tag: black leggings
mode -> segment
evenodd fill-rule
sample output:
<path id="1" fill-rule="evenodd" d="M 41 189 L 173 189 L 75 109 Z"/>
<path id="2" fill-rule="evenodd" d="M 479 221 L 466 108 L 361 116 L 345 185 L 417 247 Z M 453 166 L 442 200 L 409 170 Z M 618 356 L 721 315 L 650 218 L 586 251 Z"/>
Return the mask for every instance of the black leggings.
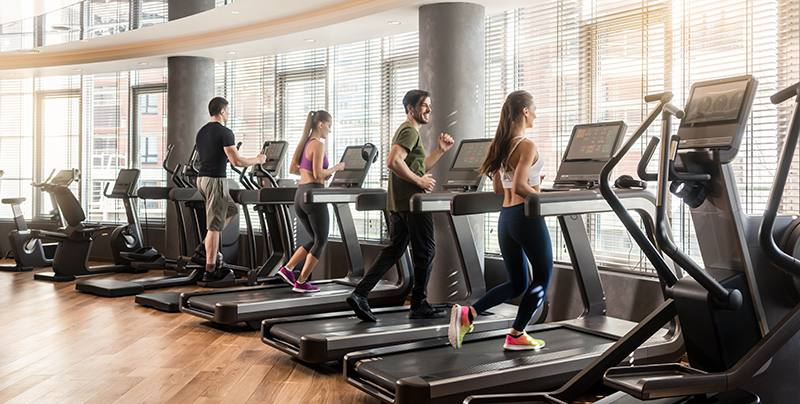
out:
<path id="1" fill-rule="evenodd" d="M 307 190 L 315 188 L 324 188 L 324 185 L 319 183 L 299 184 L 295 195 L 294 206 L 297 217 L 312 240 L 302 246 L 305 250 L 315 258 L 319 259 L 328 242 L 330 219 L 327 204 L 308 204 L 304 202 L 304 195 Z"/>
<path id="2" fill-rule="evenodd" d="M 508 207 L 503 207 L 498 222 L 498 239 L 507 272 L 508 282 L 494 287 L 476 302 L 473 306 L 478 314 L 509 300 L 524 294 L 513 326 L 514 330 L 523 331 L 530 321 L 537 308 L 541 305 L 547 292 L 553 269 L 553 260 L 550 236 L 544 218 L 527 218 L 524 213 L 524 203 Z M 529 273 L 525 255 L 533 268 L 533 279 L 529 282 Z"/>

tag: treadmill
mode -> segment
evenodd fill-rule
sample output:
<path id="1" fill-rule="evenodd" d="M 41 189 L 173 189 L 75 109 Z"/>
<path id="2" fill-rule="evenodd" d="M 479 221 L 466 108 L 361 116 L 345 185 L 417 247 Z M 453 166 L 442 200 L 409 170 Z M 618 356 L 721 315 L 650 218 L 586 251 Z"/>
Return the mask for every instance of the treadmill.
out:
<path id="1" fill-rule="evenodd" d="M 308 190 L 304 196 L 306 203 L 328 203 L 333 206 L 345 251 L 343 263 L 348 269 L 347 275 L 343 278 L 311 282 L 321 290 L 311 294 L 293 292 L 291 286 L 285 284 L 265 285 L 231 290 L 185 293 L 180 296 L 180 311 L 222 324 L 234 324 L 243 322 L 253 329 L 260 328 L 262 320 L 275 317 L 312 314 L 349 309 L 345 300 L 364 275 L 364 264 L 349 204 L 355 202 L 357 195 L 369 193 L 386 195 L 384 189 L 367 189 L 361 188 L 371 164 L 377 158 L 377 151 L 373 146 L 368 153 L 363 146 L 349 146 L 344 151 L 341 161 L 345 163 L 345 169 L 335 173 L 329 187 Z M 370 303 L 376 307 L 389 306 L 401 304 L 410 291 L 412 271 L 410 256 L 407 251 L 397 266 L 399 274 L 397 282 L 382 280 L 376 287 L 371 295 Z M 385 210 L 384 204 L 380 209 Z"/>
<path id="2" fill-rule="evenodd" d="M 186 259 L 177 261 L 174 265 L 181 271 L 177 274 L 131 280 L 94 280 L 76 283 L 76 290 L 104 297 L 118 297 L 142 294 L 146 290 L 179 286 L 194 285 L 202 279 L 204 269 L 199 266 L 189 264 Z M 191 204 L 202 204 L 202 198 L 195 188 L 182 188 L 150 187 L 143 191 L 147 197 L 163 197 L 165 192 L 169 198 L 175 202 L 182 234 L 185 240 L 187 225 L 192 227 L 193 231 L 196 235 L 202 234 L 198 209 L 192 208 L 188 223 L 180 206 L 181 202 Z M 172 291 L 155 296 L 146 296 L 141 299 L 137 298 L 137 303 L 166 311 L 177 312 L 177 304 L 180 294 Z M 274 150 L 267 150 L 272 155 L 278 155 L 279 159 L 273 159 L 274 164 L 265 170 L 276 170 L 283 154 L 285 154 L 286 142 L 274 142 Z M 187 247 L 183 244 L 184 253 Z M 230 190 L 240 192 L 242 190 Z"/>
<path id="3" fill-rule="evenodd" d="M 408 317 L 409 305 L 374 309 L 378 322 L 364 322 L 354 317 L 351 310 L 331 313 L 269 319 L 262 321 L 262 342 L 305 362 L 316 363 L 342 359 L 346 353 L 361 349 L 373 348 L 446 336 L 450 317 L 431 319 L 412 319 Z M 450 200 L 458 192 L 475 192 L 481 188 L 485 177 L 476 171 L 486 155 L 491 139 L 469 139 L 460 143 L 443 188 L 446 192 L 416 194 L 411 198 L 410 211 L 415 212 L 442 212 L 450 216 Z M 487 292 L 482 270 L 482 256 L 478 255 L 467 216 L 449 217 L 468 292 L 466 301 L 447 302 L 451 308 L 452 303 L 471 304 Z M 511 327 L 516 314 L 516 306 L 503 304 L 482 315 L 473 323 L 477 332 Z M 386 194 L 363 194 L 356 197 L 356 209 L 362 208 L 367 202 L 386 206 Z M 485 203 L 495 212 L 502 206 L 502 195 L 492 195 Z"/>
<path id="4" fill-rule="evenodd" d="M 525 214 L 529 217 L 557 217 L 569 250 L 584 310 L 577 319 L 528 326 L 525 331 L 548 344 L 541 350 L 507 351 L 502 348 L 507 329 L 468 333 L 460 350 L 456 350 L 450 345 L 446 336 L 431 340 L 349 353 L 345 358 L 344 369 L 347 382 L 386 403 L 460 403 L 469 395 L 545 390 L 559 387 L 592 362 L 639 323 L 607 316 L 604 292 L 582 216 L 588 213 L 612 212 L 599 190 L 592 189 L 600 180 L 600 171 L 616 149 L 625 131 L 625 124 L 619 121 L 599 124 L 577 125 L 574 129 L 559 172 L 570 172 L 577 176 L 571 185 L 563 178 L 555 184 L 563 188 L 529 195 L 525 202 Z M 634 363 L 677 360 L 683 352 L 683 344 L 676 326 L 659 328 L 643 347 L 627 358 Z M 635 189 L 621 189 L 616 191 L 625 209 L 636 211 L 642 218 L 652 240 L 656 213 L 656 201 L 653 193 Z M 454 214 L 478 213 L 470 208 L 481 195 L 464 193 L 453 197 L 452 208 Z M 589 172 L 580 173 L 581 166 L 594 167 L 594 175 L 588 178 Z"/>

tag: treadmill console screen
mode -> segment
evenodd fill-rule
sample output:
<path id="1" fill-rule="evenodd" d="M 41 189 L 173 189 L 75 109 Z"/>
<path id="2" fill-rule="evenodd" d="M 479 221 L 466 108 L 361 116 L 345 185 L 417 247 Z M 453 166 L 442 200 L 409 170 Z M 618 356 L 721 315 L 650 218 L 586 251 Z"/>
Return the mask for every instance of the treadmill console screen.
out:
<path id="1" fill-rule="evenodd" d="M 686 115 L 681 123 L 686 125 L 728 122 L 737 122 L 746 100 L 745 94 L 750 80 L 740 80 L 707 85 L 700 84 L 693 86 L 685 110 Z"/>
<path id="2" fill-rule="evenodd" d="M 604 123 L 576 125 L 573 129 L 569 144 L 565 153 L 564 161 L 609 160 L 616 151 L 626 126 L 622 121 Z"/>
<path id="3" fill-rule="evenodd" d="M 268 171 L 277 171 L 279 164 L 284 154 L 287 144 L 286 142 L 271 142 L 264 151 L 264 153 L 266 156 L 266 161 L 263 165 L 263 168 Z"/>
<path id="4" fill-rule="evenodd" d="M 461 142 L 451 167 L 451 170 L 458 170 L 473 171 L 479 168 L 486 156 L 488 150 L 491 143 L 491 139 L 481 139 L 477 141 L 467 140 Z"/>
<path id="5" fill-rule="evenodd" d="M 363 159 L 361 151 L 361 147 L 355 146 L 348 146 L 345 150 L 341 159 L 341 162 L 345 163 L 344 171 L 364 171 L 367 162 Z"/>

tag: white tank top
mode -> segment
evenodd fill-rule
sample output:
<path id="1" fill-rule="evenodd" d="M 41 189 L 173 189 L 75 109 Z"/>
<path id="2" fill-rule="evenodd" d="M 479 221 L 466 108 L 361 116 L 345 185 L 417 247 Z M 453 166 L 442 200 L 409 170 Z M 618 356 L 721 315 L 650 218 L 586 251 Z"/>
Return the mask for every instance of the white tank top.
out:
<path id="1" fill-rule="evenodd" d="M 509 189 L 513 187 L 514 170 L 508 166 L 508 160 L 522 141 L 527 140 L 522 136 L 518 136 L 513 139 L 519 139 L 511 149 L 505 162 L 501 167 L 499 171 L 502 184 L 504 189 Z M 528 184 L 533 187 L 534 186 L 540 185 L 540 174 L 544 165 L 543 159 L 538 151 L 537 152 L 538 158 L 531 167 L 528 179 Z"/>

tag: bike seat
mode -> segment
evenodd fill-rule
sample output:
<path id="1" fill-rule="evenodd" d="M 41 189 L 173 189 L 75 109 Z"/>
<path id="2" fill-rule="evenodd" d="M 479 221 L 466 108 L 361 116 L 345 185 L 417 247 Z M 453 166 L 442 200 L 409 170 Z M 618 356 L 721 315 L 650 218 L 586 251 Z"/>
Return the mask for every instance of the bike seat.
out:
<path id="1" fill-rule="evenodd" d="M 26 198 L 22 197 L 18 198 L 3 198 L 2 201 L 3 204 L 18 205 L 26 201 Z"/>

